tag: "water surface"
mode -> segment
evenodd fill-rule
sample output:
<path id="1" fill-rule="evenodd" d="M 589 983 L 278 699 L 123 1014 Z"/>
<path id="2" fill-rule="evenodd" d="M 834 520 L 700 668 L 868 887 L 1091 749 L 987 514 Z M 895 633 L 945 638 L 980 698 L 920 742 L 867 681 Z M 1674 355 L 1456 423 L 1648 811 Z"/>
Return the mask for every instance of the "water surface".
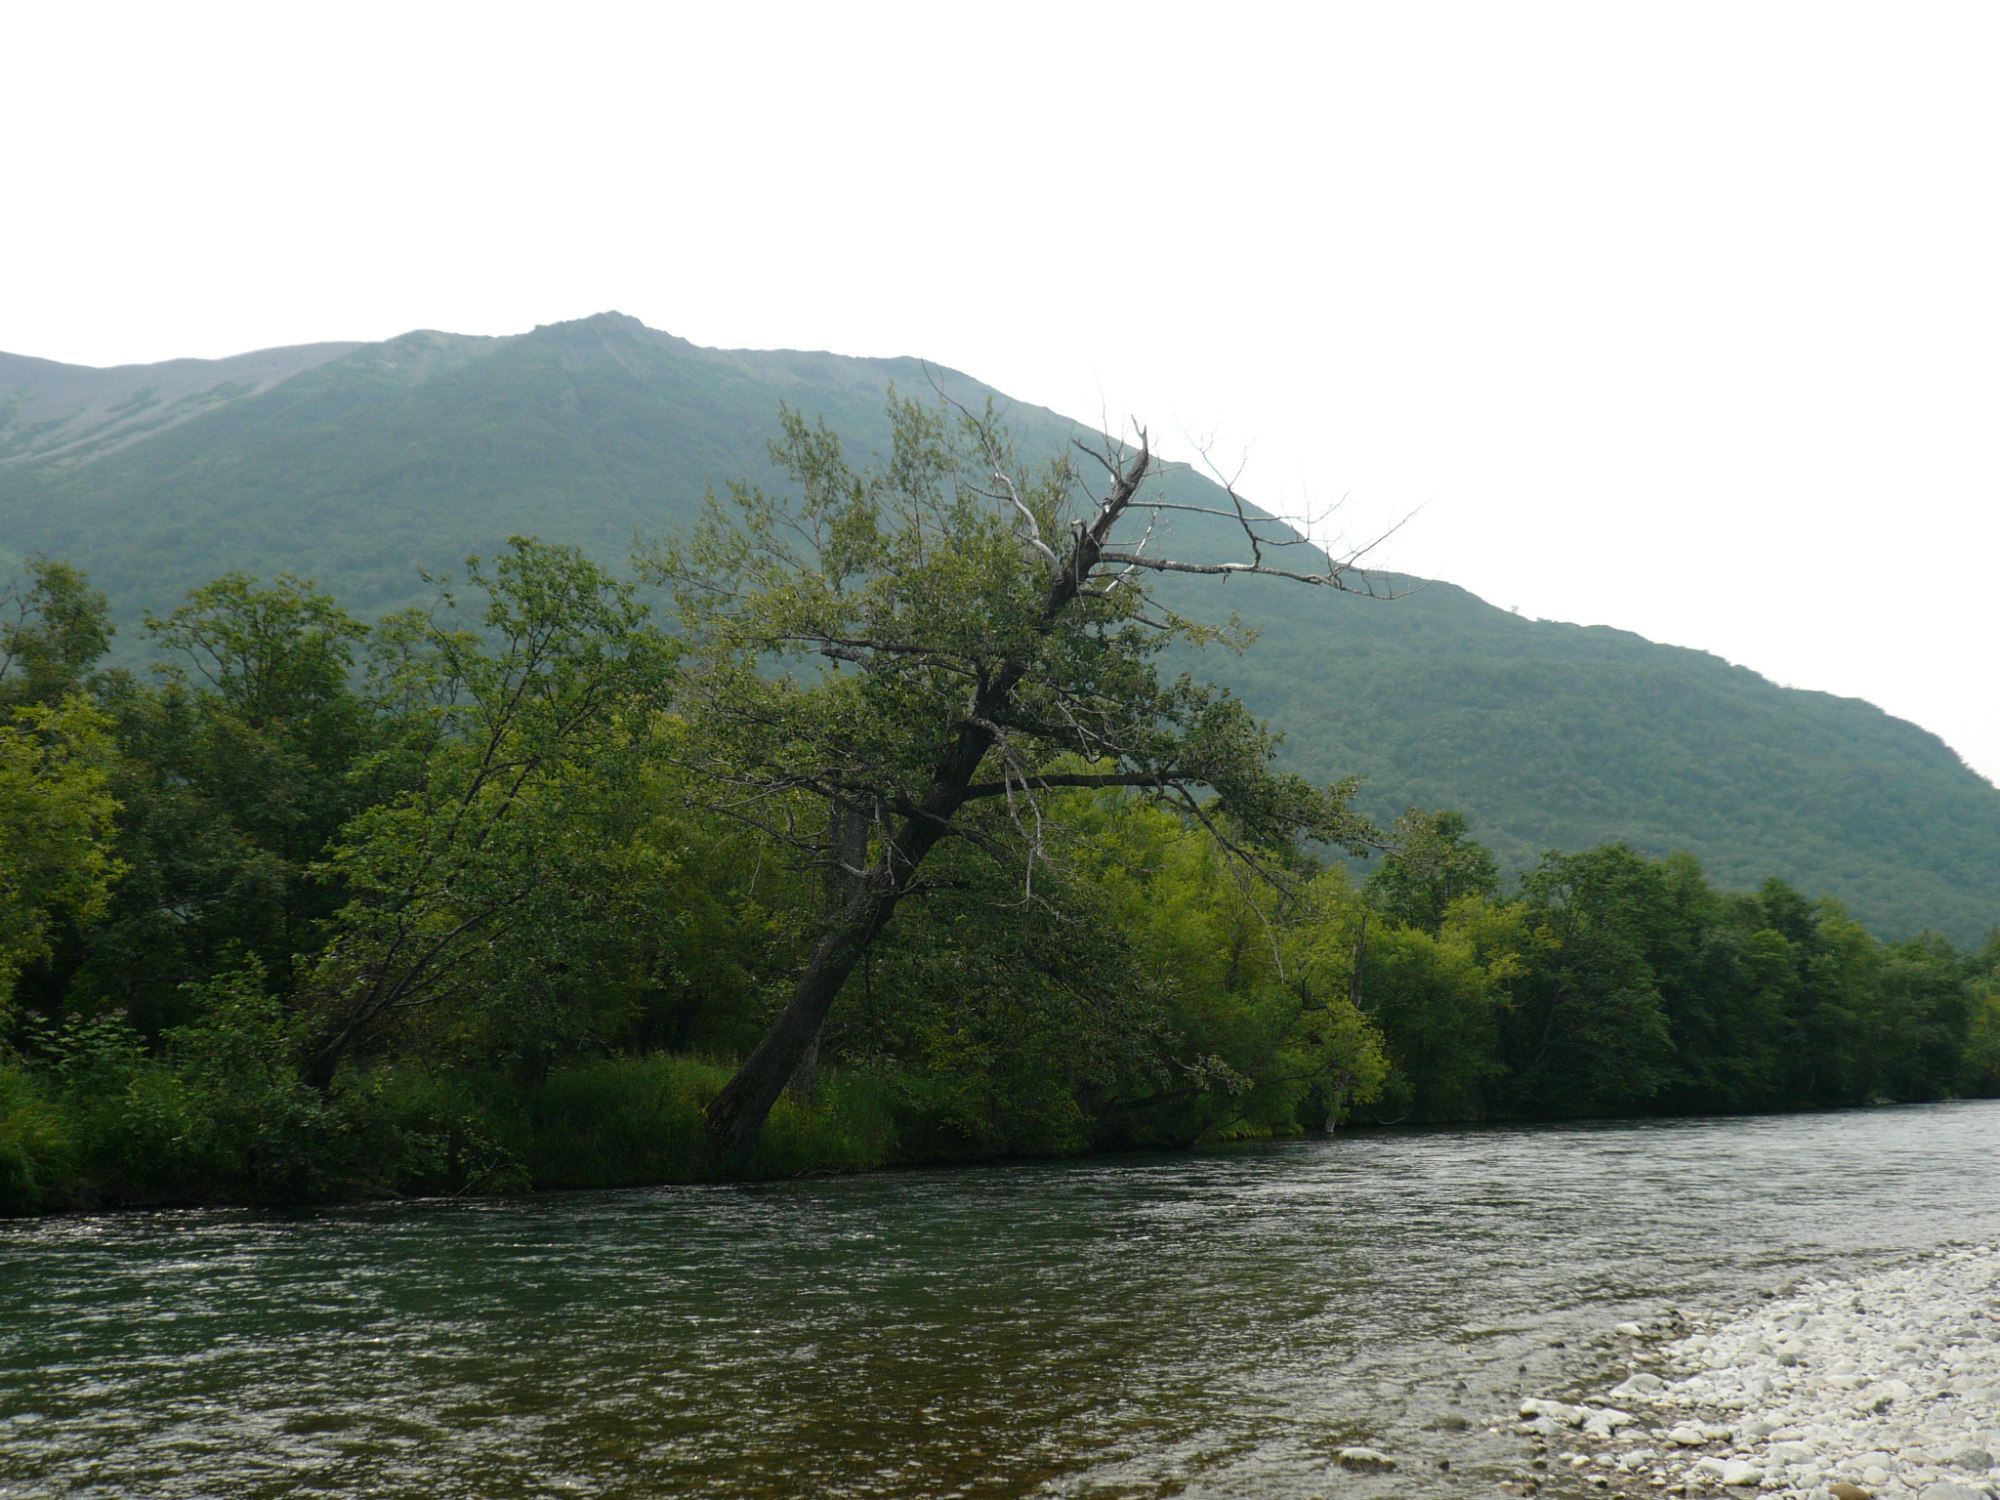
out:
<path id="1" fill-rule="evenodd" d="M 1579 1370 L 1587 1337 L 1632 1314 L 1737 1303 L 1801 1274 L 1963 1239 L 2000 1239 L 2000 1102 L 1777 1117 L 1351 1135 L 1160 1156 L 885 1174 L 844 1179 L 293 1212 L 182 1211 L 0 1224 L 0 1495 L 199 1497 L 347 1494 L 504 1500 L 526 1496 L 745 1497 L 1488 1495 L 1519 1455 L 1477 1423 L 1523 1390 L 1554 1390 Z M 1386 1480 L 1331 1469 L 1338 1447 L 1360 1440 L 1398 1453 L 1404 1468 Z"/>

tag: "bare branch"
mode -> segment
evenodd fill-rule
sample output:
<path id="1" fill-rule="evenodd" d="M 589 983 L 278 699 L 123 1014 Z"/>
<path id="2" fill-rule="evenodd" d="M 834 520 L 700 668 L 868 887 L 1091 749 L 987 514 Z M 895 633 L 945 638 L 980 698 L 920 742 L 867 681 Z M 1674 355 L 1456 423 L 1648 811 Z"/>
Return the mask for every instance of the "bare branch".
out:
<path id="1" fill-rule="evenodd" d="M 1211 564 L 1192 563 L 1164 558 L 1145 557 L 1135 553 L 1105 551 L 1099 554 L 1102 561 L 1153 570 L 1215 576 L 1250 575 L 1275 577 L 1375 597 L 1397 597 L 1377 593 L 1373 587 L 1373 580 L 1362 574 L 1364 586 L 1357 588 L 1346 581 L 1348 569 L 1338 564 L 1330 564 L 1327 572 L 1309 573 L 1279 568 L 1262 562 L 1234 562 Z"/>
<path id="2" fill-rule="evenodd" d="M 965 788 L 965 798 L 971 800 L 1005 794 L 1015 789 L 1027 790 L 1133 788 L 1162 788 L 1176 784 L 1180 778 L 1177 773 L 1156 772 L 1093 773 L 1054 773 L 1033 775 L 1020 782 L 977 783 Z"/>
<path id="3" fill-rule="evenodd" d="M 1005 496 L 1027 524 L 1028 533 L 1025 539 L 1033 549 L 1043 556 L 1052 569 L 1060 569 L 1061 563 L 1055 552 L 1043 541 L 1039 524 L 1031 509 L 1021 500 L 1017 485 L 1006 469 L 1004 452 L 994 435 L 991 422 L 984 416 L 976 416 L 961 402 L 941 389 L 927 363 L 924 368 L 934 392 L 964 417 L 977 436 L 994 481 L 1004 488 Z"/>

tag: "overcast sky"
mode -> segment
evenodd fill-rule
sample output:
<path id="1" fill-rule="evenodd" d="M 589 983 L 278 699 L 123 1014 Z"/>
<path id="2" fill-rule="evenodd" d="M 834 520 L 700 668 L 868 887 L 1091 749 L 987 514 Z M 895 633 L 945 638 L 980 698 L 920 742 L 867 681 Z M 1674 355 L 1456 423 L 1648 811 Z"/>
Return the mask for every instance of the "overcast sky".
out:
<path id="1" fill-rule="evenodd" d="M 95 365 L 437 328 L 498 334 L 613 307 L 703 344 L 922 355 L 1072 415 L 1139 415 L 1157 431 L 1212 437 L 1254 497 L 1283 512 L 1339 500 L 1356 538 L 1417 510 L 1383 557 L 1535 616 L 1615 625 L 1721 654 L 1787 684 L 1863 697 L 1936 730 L 1987 776 L 2000 776 L 1992 572 L 2000 547 L 2000 6 L 1715 4 L 995 5 L 89 4 L 14 7 L 0 54 L 0 349 Z"/>

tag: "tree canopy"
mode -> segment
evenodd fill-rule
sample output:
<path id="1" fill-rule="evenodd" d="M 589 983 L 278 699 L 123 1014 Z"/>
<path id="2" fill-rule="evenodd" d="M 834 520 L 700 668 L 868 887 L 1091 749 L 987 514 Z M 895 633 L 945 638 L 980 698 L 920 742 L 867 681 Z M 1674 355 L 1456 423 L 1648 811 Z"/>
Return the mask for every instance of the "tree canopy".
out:
<path id="1" fill-rule="evenodd" d="M 1233 524 L 1241 556 L 1188 559 L 1155 548 L 1163 519 L 1195 509 L 1158 495 L 1150 449 L 1082 449 L 1099 487 L 1071 460 L 1024 466 L 992 415 L 892 398 L 893 447 L 886 459 L 860 470 L 847 463 L 838 434 L 789 411 L 772 455 L 791 483 L 780 490 L 740 483 L 709 503 L 699 524 L 651 554 L 647 570 L 672 590 L 684 650 L 682 704 L 706 731 L 683 766 L 717 793 L 715 805 L 853 881 L 851 894 L 830 916 L 786 1009 L 710 1110 L 711 1129 L 725 1150 L 744 1149 L 815 1042 L 842 987 L 905 897 L 923 887 L 926 862 L 941 840 L 962 840 L 1021 872 L 1022 900 L 1035 899 L 1035 867 L 1051 858 L 1047 797 L 1058 790 L 1124 788 L 1172 804 L 1234 850 L 1291 849 L 1304 840 L 1361 844 L 1370 831 L 1346 806 L 1347 786 L 1323 790 L 1273 768 L 1275 738 L 1222 689 L 1158 672 L 1159 655 L 1174 643 L 1209 644 L 1230 634 L 1163 609 L 1149 580 L 1160 572 L 1263 574 L 1339 589 L 1356 587 L 1348 566 L 1306 550 L 1299 567 L 1284 567 L 1299 539 L 1241 506 L 1204 514 Z M 855 826 L 852 847 L 824 830 Z"/>

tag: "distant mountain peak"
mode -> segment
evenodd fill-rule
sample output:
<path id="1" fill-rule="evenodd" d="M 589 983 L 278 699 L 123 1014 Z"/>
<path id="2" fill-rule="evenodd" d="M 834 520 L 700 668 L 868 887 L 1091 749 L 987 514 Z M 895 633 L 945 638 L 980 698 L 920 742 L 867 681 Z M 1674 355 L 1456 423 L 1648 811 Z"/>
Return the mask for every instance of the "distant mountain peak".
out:
<path id="1" fill-rule="evenodd" d="M 645 334 L 658 335 L 661 331 L 652 329 L 637 318 L 615 310 L 609 310 L 584 317 L 536 325 L 533 335 L 563 334 L 571 332 Z"/>

